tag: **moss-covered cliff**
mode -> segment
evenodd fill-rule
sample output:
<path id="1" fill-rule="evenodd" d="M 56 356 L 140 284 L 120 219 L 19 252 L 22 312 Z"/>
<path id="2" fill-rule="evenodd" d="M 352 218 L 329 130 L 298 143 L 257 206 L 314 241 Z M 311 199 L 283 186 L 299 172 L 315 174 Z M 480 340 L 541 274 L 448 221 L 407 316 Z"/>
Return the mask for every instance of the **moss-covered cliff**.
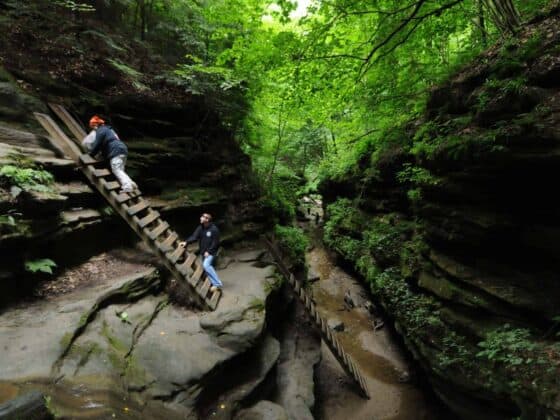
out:
<path id="1" fill-rule="evenodd" d="M 560 343 L 558 339 L 560 316 L 560 287 L 558 281 L 560 231 L 558 225 L 560 210 L 555 195 L 555 181 L 560 165 L 558 150 L 560 142 L 560 17 L 557 9 L 549 16 L 530 23 L 516 38 L 503 41 L 431 93 L 424 119 L 386 133 L 385 142 L 364 155 L 357 169 L 339 179 L 326 181 L 321 188 L 328 204 L 325 237 L 328 244 L 363 275 L 405 339 L 406 344 L 424 368 L 439 396 L 464 418 L 557 418 L 560 414 Z"/>

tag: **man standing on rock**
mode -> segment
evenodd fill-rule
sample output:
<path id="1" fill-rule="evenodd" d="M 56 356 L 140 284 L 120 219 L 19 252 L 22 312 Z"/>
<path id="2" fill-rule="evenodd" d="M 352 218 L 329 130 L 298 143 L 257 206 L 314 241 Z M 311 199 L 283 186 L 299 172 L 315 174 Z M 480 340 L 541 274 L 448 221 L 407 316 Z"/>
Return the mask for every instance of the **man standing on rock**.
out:
<path id="1" fill-rule="evenodd" d="M 199 242 L 199 250 L 200 254 L 203 258 L 203 267 L 212 285 L 210 290 L 214 292 L 222 289 L 223 285 L 216 272 L 212 264 L 214 258 L 217 252 L 219 245 L 219 230 L 212 222 L 212 216 L 208 213 L 203 213 L 200 217 L 200 224 L 193 233 L 193 234 L 186 239 L 186 241 L 180 243 L 181 246 L 185 246 L 198 240 Z"/>
<path id="2" fill-rule="evenodd" d="M 89 150 L 89 155 L 94 156 L 100 151 L 104 158 L 110 161 L 111 170 L 121 185 L 121 193 L 131 193 L 137 186 L 125 172 L 125 166 L 128 153 L 128 149 L 125 143 L 121 141 L 117 133 L 113 130 L 111 126 L 105 125 L 105 121 L 96 115 L 89 120 L 90 127 L 95 131 L 95 139 L 88 147 L 87 144 L 87 136 L 84 141 Z"/>

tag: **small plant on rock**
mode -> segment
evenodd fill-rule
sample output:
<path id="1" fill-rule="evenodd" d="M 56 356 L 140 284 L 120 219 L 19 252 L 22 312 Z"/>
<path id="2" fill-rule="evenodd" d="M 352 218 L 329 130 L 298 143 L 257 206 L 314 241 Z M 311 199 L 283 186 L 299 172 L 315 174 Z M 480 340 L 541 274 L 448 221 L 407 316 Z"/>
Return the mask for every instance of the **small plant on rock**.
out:
<path id="1" fill-rule="evenodd" d="M 15 186 L 27 191 L 51 192 L 51 186 L 54 182 L 54 178 L 52 174 L 45 170 L 20 167 L 13 165 L 5 165 L 0 168 L 0 186 L 8 187 Z"/>
<path id="2" fill-rule="evenodd" d="M 305 253 L 309 243 L 308 239 L 305 235 L 302 230 L 294 227 L 286 226 L 276 225 L 274 231 L 276 237 L 280 245 L 282 252 L 292 261 L 297 265 L 303 267 L 305 264 Z"/>
<path id="3" fill-rule="evenodd" d="M 46 258 L 40 259 L 25 261 L 25 270 L 32 273 L 42 272 L 44 273 L 53 274 L 53 270 L 57 265 L 53 260 Z"/>

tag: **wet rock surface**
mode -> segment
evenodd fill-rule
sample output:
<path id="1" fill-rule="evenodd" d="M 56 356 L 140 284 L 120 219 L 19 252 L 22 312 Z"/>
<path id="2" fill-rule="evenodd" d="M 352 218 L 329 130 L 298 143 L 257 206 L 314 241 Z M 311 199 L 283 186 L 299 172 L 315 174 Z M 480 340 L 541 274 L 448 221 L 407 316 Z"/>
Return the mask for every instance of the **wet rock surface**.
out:
<path id="1" fill-rule="evenodd" d="M 313 412 L 315 404 L 315 390 L 314 377 L 315 367 L 321 359 L 321 343 L 320 339 L 299 302 L 293 301 L 290 309 L 286 312 L 287 320 L 281 333 L 281 352 L 278 367 L 277 380 L 278 388 L 274 401 L 284 408 L 289 419 L 314 419 Z"/>
<path id="2" fill-rule="evenodd" d="M 235 419 L 236 420 L 289 420 L 289 418 L 284 410 L 281 406 L 269 401 L 262 401 L 249 408 L 243 410 L 239 412 Z"/>
<path id="3" fill-rule="evenodd" d="M 131 401 L 130 412 L 167 407 L 158 418 L 164 418 L 168 409 L 173 415 L 197 417 L 197 403 L 200 395 L 220 387 L 222 371 L 228 363 L 248 351 L 253 352 L 249 370 L 233 380 L 238 384 L 221 395 L 215 408 L 224 405 L 223 418 L 230 418 L 238 408 L 237 404 L 246 398 L 263 380 L 276 363 L 280 353 L 279 341 L 265 334 L 265 305 L 270 288 L 267 284 L 272 275 L 270 267 L 258 267 L 236 260 L 232 253 L 234 261 L 228 268 L 219 272 L 226 289 L 216 312 L 203 313 L 173 306 L 162 292 L 163 280 L 154 268 L 128 263 L 124 270 L 134 269 L 135 273 L 118 277 L 98 275 L 76 289 L 68 289 L 63 294 L 5 311 L 0 317 L 0 327 L 4 357 L 0 362 L 0 385 L 18 387 L 21 391 L 34 387 L 47 390 L 57 411 L 73 418 L 98 412 L 111 414 L 116 408 L 104 399 L 95 400 L 99 392 L 120 395 Z M 86 408 L 78 415 L 72 405 L 61 394 L 77 387 L 92 401 L 90 412 Z M 129 259 L 137 251 L 128 251 Z M 90 262 L 89 271 L 96 266 Z"/>

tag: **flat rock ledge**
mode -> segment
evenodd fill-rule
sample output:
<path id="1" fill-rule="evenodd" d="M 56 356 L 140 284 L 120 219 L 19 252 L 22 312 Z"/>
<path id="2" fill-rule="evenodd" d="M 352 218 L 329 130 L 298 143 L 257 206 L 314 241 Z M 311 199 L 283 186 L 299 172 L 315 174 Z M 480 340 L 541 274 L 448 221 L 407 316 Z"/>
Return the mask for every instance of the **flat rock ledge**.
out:
<path id="1" fill-rule="evenodd" d="M 225 379 L 219 376 L 224 369 L 231 375 L 231 361 L 250 350 L 255 351 L 257 364 L 253 376 L 245 377 L 241 387 L 221 397 L 230 406 L 234 406 L 259 385 L 277 362 L 280 352 L 280 345 L 277 340 L 265 334 L 266 299 L 273 289 L 274 266 L 257 267 L 252 261 L 262 255 L 262 250 L 232 260 L 226 269 L 218 271 L 224 284 L 224 294 L 217 309 L 212 312 L 198 312 L 171 305 L 162 290 L 162 281 L 158 272 L 152 268 L 90 286 L 56 298 L 6 310 L 0 317 L 3 356 L 0 360 L 0 388 L 15 389 L 14 398 L 31 390 L 39 390 L 50 396 L 51 405 L 58 415 L 74 418 L 110 417 L 118 411 L 124 410 L 133 418 L 199 418 L 199 398 Z"/>

